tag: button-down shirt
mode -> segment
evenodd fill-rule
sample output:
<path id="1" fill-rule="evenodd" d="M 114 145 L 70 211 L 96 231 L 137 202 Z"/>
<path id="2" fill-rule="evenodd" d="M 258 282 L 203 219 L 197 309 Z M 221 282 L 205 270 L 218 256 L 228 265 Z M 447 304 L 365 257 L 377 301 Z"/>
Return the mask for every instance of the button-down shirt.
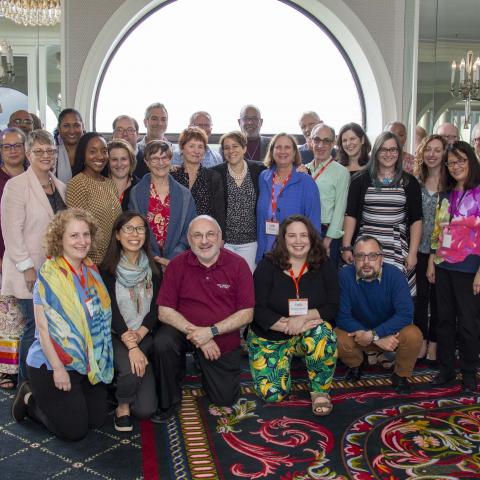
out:
<path id="1" fill-rule="evenodd" d="M 340 239 L 343 235 L 343 224 L 346 207 L 348 189 L 350 177 L 347 169 L 336 161 L 332 161 L 320 175 L 315 179 L 316 174 L 332 159 L 330 158 L 320 163 L 315 169 L 313 161 L 306 165 L 315 181 L 320 192 L 321 206 L 321 223 L 329 226 L 325 235 L 333 239 Z"/>
<path id="2" fill-rule="evenodd" d="M 219 152 L 212 149 L 207 145 L 204 157 L 201 162 L 203 167 L 209 168 L 224 162 Z M 183 165 L 183 159 L 179 148 L 176 144 L 174 147 L 174 153 L 172 161 L 172 165 Z"/>

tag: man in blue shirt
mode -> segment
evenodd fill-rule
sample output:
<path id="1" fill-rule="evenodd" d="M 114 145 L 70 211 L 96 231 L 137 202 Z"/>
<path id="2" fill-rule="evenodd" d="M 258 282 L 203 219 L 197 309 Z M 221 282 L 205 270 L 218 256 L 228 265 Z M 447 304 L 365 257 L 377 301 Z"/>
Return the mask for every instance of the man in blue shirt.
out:
<path id="1" fill-rule="evenodd" d="M 383 255 L 381 243 L 372 236 L 364 235 L 357 239 L 353 248 L 354 264 L 343 268 L 339 275 L 341 293 L 336 332 L 339 357 L 349 369 L 345 378 L 357 381 L 361 376 L 361 368 L 364 351 L 396 351 L 394 372 L 391 379 L 396 392 L 402 394 L 410 393 L 411 388 L 407 379 L 411 376 L 422 342 L 422 333 L 413 323 L 413 305 L 407 281 L 403 273 L 396 267 L 383 262 Z"/>

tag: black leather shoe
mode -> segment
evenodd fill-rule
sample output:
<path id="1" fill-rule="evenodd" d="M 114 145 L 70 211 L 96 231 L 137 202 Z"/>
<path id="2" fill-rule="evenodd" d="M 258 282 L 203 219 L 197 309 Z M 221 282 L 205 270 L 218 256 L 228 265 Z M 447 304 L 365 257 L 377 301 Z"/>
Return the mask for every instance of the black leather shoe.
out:
<path id="1" fill-rule="evenodd" d="M 28 381 L 24 381 L 18 388 L 16 395 L 13 402 L 11 410 L 12 416 L 16 422 L 21 422 L 25 417 L 27 413 L 27 405 L 25 402 L 25 396 L 29 393 L 31 393 L 31 390 L 29 386 Z"/>
<path id="2" fill-rule="evenodd" d="M 410 383 L 408 382 L 408 378 L 404 377 L 401 377 L 394 373 L 391 377 L 392 386 L 397 394 L 410 394 L 412 389 Z"/>
<path id="3" fill-rule="evenodd" d="M 476 393 L 477 389 L 477 385 L 476 376 L 474 373 L 463 373 L 462 378 L 462 391 L 466 393 Z"/>
<path id="4" fill-rule="evenodd" d="M 344 378 L 346 381 L 350 381 L 354 382 L 359 380 L 362 376 L 362 371 L 361 366 L 357 366 L 359 367 L 354 367 L 348 368 Z"/>
<path id="5" fill-rule="evenodd" d="M 446 384 L 454 380 L 455 380 L 456 376 L 455 372 L 443 372 L 441 371 L 433 377 L 431 381 L 431 385 L 436 386 L 441 386 Z"/>
<path id="6" fill-rule="evenodd" d="M 153 423 L 158 424 L 165 423 L 172 417 L 176 415 L 179 409 L 179 404 L 175 404 L 168 408 L 169 409 L 164 409 L 158 408 L 155 413 L 154 413 L 150 419 Z"/>

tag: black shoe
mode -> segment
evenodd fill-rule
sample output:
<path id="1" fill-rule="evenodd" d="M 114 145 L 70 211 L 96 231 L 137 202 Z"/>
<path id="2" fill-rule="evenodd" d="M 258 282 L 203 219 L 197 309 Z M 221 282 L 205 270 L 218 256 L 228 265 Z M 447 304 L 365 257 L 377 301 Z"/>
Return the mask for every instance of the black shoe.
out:
<path id="1" fill-rule="evenodd" d="M 154 413 L 150 419 L 153 423 L 158 424 L 166 423 L 170 418 L 176 415 L 179 409 L 179 405 L 175 404 L 168 408 L 169 409 L 164 409 L 158 408 L 155 413 Z"/>
<path id="2" fill-rule="evenodd" d="M 362 371 L 361 366 L 357 366 L 359 367 L 354 367 L 348 368 L 344 378 L 346 381 L 350 381 L 354 382 L 359 380 L 362 376 Z"/>
<path id="3" fill-rule="evenodd" d="M 446 384 L 454 380 L 455 380 L 456 376 L 455 372 L 443 372 L 441 371 L 433 377 L 431 381 L 431 385 L 436 386 L 441 386 Z"/>
<path id="4" fill-rule="evenodd" d="M 475 373 L 463 373 L 462 378 L 462 391 L 465 393 L 476 393 L 477 389 L 477 384 L 476 377 Z"/>
<path id="5" fill-rule="evenodd" d="M 123 432 L 130 432 L 134 429 L 132 424 L 130 415 L 117 416 L 116 411 L 114 414 L 114 427 L 116 431 Z"/>
<path id="6" fill-rule="evenodd" d="M 31 390 L 29 386 L 28 381 L 24 381 L 19 387 L 13 402 L 11 410 L 12 416 L 16 422 L 20 422 L 24 419 L 27 414 L 27 405 L 25 402 L 25 397 L 27 393 L 31 393 Z"/>
<path id="7" fill-rule="evenodd" d="M 408 382 L 408 378 L 404 377 L 401 377 L 394 373 L 393 373 L 391 377 L 392 386 L 397 394 L 410 394 L 412 389 L 410 383 Z"/>

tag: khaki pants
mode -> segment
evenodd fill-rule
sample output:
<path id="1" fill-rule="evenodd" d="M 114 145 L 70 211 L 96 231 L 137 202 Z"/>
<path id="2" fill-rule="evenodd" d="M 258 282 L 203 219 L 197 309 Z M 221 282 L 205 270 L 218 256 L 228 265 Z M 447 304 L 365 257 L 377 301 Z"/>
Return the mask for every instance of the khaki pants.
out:
<path id="1" fill-rule="evenodd" d="M 400 330 L 398 337 L 399 343 L 395 352 L 395 362 L 394 373 L 401 377 L 411 377 L 421 346 L 423 337 L 421 331 L 413 324 L 407 326 Z M 349 368 L 359 367 L 363 361 L 363 351 L 383 351 L 382 349 L 372 344 L 365 347 L 360 346 L 355 342 L 353 337 L 350 337 L 346 331 L 336 328 L 338 355 L 340 360 Z"/>

